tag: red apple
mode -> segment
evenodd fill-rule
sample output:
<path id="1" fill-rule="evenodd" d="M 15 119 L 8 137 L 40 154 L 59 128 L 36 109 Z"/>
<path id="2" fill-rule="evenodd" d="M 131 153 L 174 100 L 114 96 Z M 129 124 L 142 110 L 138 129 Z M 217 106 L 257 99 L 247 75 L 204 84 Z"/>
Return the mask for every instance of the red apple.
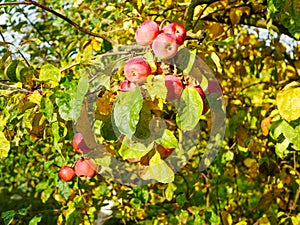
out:
<path id="1" fill-rule="evenodd" d="M 76 175 L 74 169 L 68 166 L 63 166 L 60 170 L 58 174 L 59 177 L 63 180 L 67 182 L 72 181 Z"/>
<path id="2" fill-rule="evenodd" d="M 142 58 L 135 58 L 131 59 L 125 63 L 124 72 L 126 79 L 131 82 L 136 83 L 143 83 L 146 81 L 146 77 L 151 74 L 151 69 L 148 63 Z"/>
<path id="3" fill-rule="evenodd" d="M 202 114 L 205 114 L 208 110 L 208 105 L 206 104 L 204 91 L 203 90 L 200 86 L 195 86 L 194 88 L 197 90 L 202 99 L 203 103 L 203 109 Z"/>
<path id="4" fill-rule="evenodd" d="M 222 87 L 218 81 L 214 80 L 208 80 L 208 85 L 207 90 L 208 94 L 216 93 L 219 96 L 223 95 L 222 94 Z"/>
<path id="5" fill-rule="evenodd" d="M 82 158 L 76 162 L 75 167 L 75 172 L 77 176 L 86 178 L 90 179 L 94 177 L 97 173 L 96 170 L 96 166 L 92 160 L 88 158 Z"/>
<path id="6" fill-rule="evenodd" d="M 163 27 L 162 30 L 163 33 L 167 33 L 172 34 L 176 36 L 176 40 L 179 45 L 182 45 L 186 37 L 186 31 L 184 27 L 180 24 L 176 23 L 172 23 Z"/>
<path id="7" fill-rule="evenodd" d="M 137 43 L 144 46 L 150 45 L 155 39 L 159 33 L 159 27 L 157 23 L 153 21 L 149 20 L 145 20 L 136 31 L 135 36 Z"/>
<path id="8" fill-rule="evenodd" d="M 178 45 L 176 41 L 176 37 L 174 34 L 162 33 L 157 36 L 157 38 L 153 41 L 152 46 L 152 48 L 155 55 L 157 57 L 161 59 L 167 59 L 171 58 L 176 55 L 178 49 Z"/>
<path id="9" fill-rule="evenodd" d="M 86 144 L 83 138 L 83 135 L 80 133 L 78 133 L 74 135 L 72 143 L 73 149 L 77 152 L 82 154 L 86 154 L 90 152 L 91 150 Z"/>
<path id="10" fill-rule="evenodd" d="M 176 99 L 179 99 L 182 93 L 183 89 L 183 85 L 179 78 L 172 75 L 168 75 L 164 77 L 165 81 L 165 84 L 167 88 L 167 96 L 166 100 L 168 101 L 172 101 Z"/>
<path id="11" fill-rule="evenodd" d="M 136 85 L 133 83 L 127 80 L 124 80 L 119 86 L 119 90 L 122 91 L 126 92 L 128 91 L 132 91 L 136 89 Z"/>

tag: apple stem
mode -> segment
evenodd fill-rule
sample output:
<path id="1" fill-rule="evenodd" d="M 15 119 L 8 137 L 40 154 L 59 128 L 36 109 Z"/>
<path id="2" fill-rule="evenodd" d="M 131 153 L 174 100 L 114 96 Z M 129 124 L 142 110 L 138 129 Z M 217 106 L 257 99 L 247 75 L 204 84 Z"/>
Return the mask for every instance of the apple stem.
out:
<path id="1" fill-rule="evenodd" d="M 159 27 L 159 31 L 161 31 L 163 26 L 165 22 L 170 21 L 168 19 L 164 19 L 160 24 Z"/>

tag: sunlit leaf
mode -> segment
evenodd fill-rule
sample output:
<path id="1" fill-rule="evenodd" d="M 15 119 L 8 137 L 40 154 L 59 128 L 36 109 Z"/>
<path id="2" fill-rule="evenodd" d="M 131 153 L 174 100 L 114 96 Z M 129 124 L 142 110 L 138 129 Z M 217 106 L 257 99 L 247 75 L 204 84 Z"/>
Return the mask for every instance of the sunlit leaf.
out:
<path id="1" fill-rule="evenodd" d="M 199 94 L 195 88 L 186 87 L 182 93 L 178 110 L 178 114 L 176 116 L 176 122 L 180 129 L 185 130 L 193 130 L 196 126 L 197 125 L 202 114 L 203 107 L 203 103 L 202 99 Z"/>
<path id="2" fill-rule="evenodd" d="M 149 170 L 151 178 L 155 179 L 159 182 L 164 183 L 169 183 L 173 181 L 174 179 L 174 173 L 171 169 L 165 162 L 165 161 L 161 159 L 160 154 L 157 152 L 156 152 L 149 162 Z"/>
<path id="3" fill-rule="evenodd" d="M 136 127 L 138 123 L 140 116 L 139 114 L 143 104 L 143 98 L 140 90 L 137 85 L 137 87 L 135 91 L 125 92 L 120 93 L 117 98 L 114 106 L 113 113 L 115 123 L 118 129 L 122 134 L 127 135 L 130 139 L 136 130 Z"/>
<path id="4" fill-rule="evenodd" d="M 153 143 L 152 143 L 148 146 L 146 146 L 142 143 L 131 141 L 127 136 L 123 138 L 122 144 L 119 150 L 119 154 L 121 155 L 123 159 L 138 158 L 140 158 L 149 152 L 153 147 Z"/>
<path id="5" fill-rule="evenodd" d="M 10 149 L 10 143 L 6 138 L 3 132 L 0 132 L 0 144 L 1 142 L 0 149 L 0 160 L 1 160 L 7 157 Z"/>
<path id="6" fill-rule="evenodd" d="M 11 223 L 13 220 L 16 213 L 15 210 L 11 210 L 4 212 L 1 214 L 1 218 L 2 218 L 5 225 L 7 225 L 11 224 Z"/>
<path id="7" fill-rule="evenodd" d="M 36 215 L 38 216 L 34 216 L 29 222 L 29 225 L 35 225 L 39 224 L 40 221 L 41 223 L 42 217 L 41 215 Z"/>
<path id="8" fill-rule="evenodd" d="M 281 91 L 278 93 L 276 98 L 277 104 L 278 109 L 280 114 L 285 120 L 290 121 L 298 119 L 300 116 L 300 84 L 296 82 L 293 82 L 287 86 Z"/>
<path id="9" fill-rule="evenodd" d="M 178 141 L 174 134 L 174 133 L 167 129 L 165 129 L 163 133 L 162 137 L 161 137 L 155 141 L 157 143 L 161 145 L 166 148 L 173 149 L 171 148 L 176 148 L 178 145 Z"/>
<path id="10" fill-rule="evenodd" d="M 173 183 L 168 183 L 168 185 L 165 191 L 166 199 L 169 201 L 171 201 L 173 197 L 174 193 L 174 192 L 177 188 L 175 184 Z"/>
<path id="11" fill-rule="evenodd" d="M 59 82 L 61 78 L 61 74 L 59 69 L 53 65 L 51 64 L 44 64 L 41 68 L 39 78 L 42 81 Z"/>
<path id="12" fill-rule="evenodd" d="M 166 99 L 167 93 L 167 89 L 165 83 L 164 76 L 160 75 L 154 76 L 155 75 L 151 75 L 147 77 L 147 81 L 145 85 L 149 95 L 152 100 L 156 99 L 154 98 Z"/>

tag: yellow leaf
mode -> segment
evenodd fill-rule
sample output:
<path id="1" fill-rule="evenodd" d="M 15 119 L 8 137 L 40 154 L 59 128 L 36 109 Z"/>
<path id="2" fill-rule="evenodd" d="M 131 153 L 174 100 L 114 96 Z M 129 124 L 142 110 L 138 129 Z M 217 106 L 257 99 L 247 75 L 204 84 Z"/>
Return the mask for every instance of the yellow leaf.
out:
<path id="1" fill-rule="evenodd" d="M 1 142 L 0 149 L 0 160 L 2 160 L 2 159 L 7 157 L 8 155 L 8 153 L 10 149 L 10 143 L 6 138 L 3 132 L 0 132 L 0 144 Z"/>
<path id="2" fill-rule="evenodd" d="M 40 91 L 35 90 L 37 91 L 35 91 L 30 95 L 29 95 L 28 99 L 29 101 L 38 105 L 40 105 L 40 103 L 42 96 L 39 92 Z"/>
<path id="3" fill-rule="evenodd" d="M 213 61 L 217 67 L 217 70 L 220 74 L 222 71 L 222 67 L 220 63 L 220 59 L 216 53 L 214 52 L 212 52 L 211 55 L 211 57 Z"/>
<path id="4" fill-rule="evenodd" d="M 238 24 L 243 13 L 244 12 L 240 9 L 236 9 L 232 8 L 230 10 L 229 16 L 232 23 L 233 24 Z"/>
<path id="5" fill-rule="evenodd" d="M 101 42 L 100 42 L 95 39 L 93 39 L 91 43 L 92 47 L 94 51 L 100 51 L 101 49 L 101 44 L 102 46 Z"/>

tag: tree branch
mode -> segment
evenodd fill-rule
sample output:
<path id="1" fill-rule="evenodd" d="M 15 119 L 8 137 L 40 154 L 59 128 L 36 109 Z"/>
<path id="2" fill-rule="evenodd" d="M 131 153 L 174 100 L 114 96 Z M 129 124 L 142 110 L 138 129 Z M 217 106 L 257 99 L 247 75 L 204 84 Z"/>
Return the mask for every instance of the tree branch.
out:
<path id="1" fill-rule="evenodd" d="M 218 1 L 219 0 L 192 0 L 188 8 L 187 16 L 186 21 L 187 21 L 186 24 L 186 29 L 189 30 L 193 28 L 193 20 L 195 7 L 199 5 L 206 4 L 211 4 Z"/>
<path id="2" fill-rule="evenodd" d="M 93 32 L 89 30 L 79 26 L 78 24 L 74 22 L 70 19 L 54 10 L 35 1 L 29 0 L 28 1 L 18 2 L 10 2 L 0 3 L 0 6 L 11 5 L 34 5 L 40 8 L 53 14 L 67 22 L 78 30 L 91 36 L 98 37 L 103 39 L 111 43 L 112 45 L 117 46 L 117 44 L 115 41 L 108 37 L 102 34 Z"/>
<path id="3" fill-rule="evenodd" d="M 11 89 L 21 92 L 25 93 L 30 94 L 33 92 L 25 89 L 24 89 L 9 85 L 1 83 L 0 82 L 0 86 L 10 89 Z"/>
<path id="4" fill-rule="evenodd" d="M 37 2 L 36 1 L 28 0 L 29 3 L 38 7 L 55 15 L 67 22 L 71 25 L 75 27 L 78 30 L 82 32 L 92 36 L 101 38 L 111 43 L 111 44 L 116 46 L 117 44 L 116 42 L 109 38 L 103 35 L 104 34 L 95 33 L 82 27 L 81 27 L 76 23 L 71 20 L 65 16 L 52 9 Z"/>

